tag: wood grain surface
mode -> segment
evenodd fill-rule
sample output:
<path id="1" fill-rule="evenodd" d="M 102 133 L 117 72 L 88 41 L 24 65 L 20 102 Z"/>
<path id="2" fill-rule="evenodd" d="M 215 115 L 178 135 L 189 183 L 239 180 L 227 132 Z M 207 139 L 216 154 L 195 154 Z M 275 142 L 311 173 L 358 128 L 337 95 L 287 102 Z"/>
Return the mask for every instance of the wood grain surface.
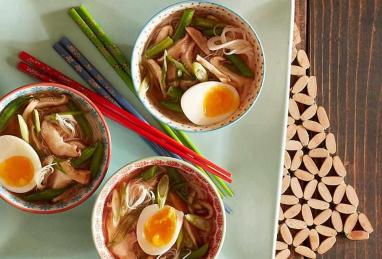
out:
<path id="1" fill-rule="evenodd" d="M 300 29 L 302 40 L 300 47 L 305 49 L 311 62 L 310 74 L 317 76 L 318 88 L 318 97 L 317 103 L 323 105 L 328 113 L 331 123 L 330 131 L 336 136 L 338 155 L 343 159 L 348 173 L 345 179 L 347 183 L 353 185 L 360 199 L 359 209 L 368 216 L 375 230 L 367 241 L 350 241 L 340 234 L 334 247 L 325 254 L 318 258 L 382 258 L 382 107 L 382 0 L 296 0 L 296 13 L 295 20 Z"/>

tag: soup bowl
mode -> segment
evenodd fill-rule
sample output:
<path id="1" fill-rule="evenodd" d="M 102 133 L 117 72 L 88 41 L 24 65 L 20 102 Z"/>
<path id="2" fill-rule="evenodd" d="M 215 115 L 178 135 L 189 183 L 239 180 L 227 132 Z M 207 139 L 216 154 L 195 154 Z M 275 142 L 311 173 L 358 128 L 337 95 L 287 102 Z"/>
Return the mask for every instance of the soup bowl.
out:
<path id="1" fill-rule="evenodd" d="M 82 186 L 74 196 L 64 201 L 52 204 L 27 202 L 0 185 L 0 197 L 6 202 L 15 207 L 24 211 L 39 214 L 50 214 L 62 212 L 73 208 L 79 205 L 85 201 L 94 193 L 101 183 L 104 178 L 108 168 L 111 154 L 111 141 L 109 129 L 101 113 L 95 104 L 83 94 L 66 86 L 50 82 L 48 83 L 42 83 L 32 84 L 20 87 L 7 94 L 0 99 L 0 114 L 9 103 L 18 98 L 21 97 L 44 92 L 49 92 L 59 94 L 65 94 L 71 97 L 71 98 L 82 110 L 87 111 L 86 118 L 92 128 L 93 135 L 101 140 L 104 146 L 104 150 L 102 155 L 102 159 L 100 163 L 99 170 L 94 178 L 91 179 L 89 184 Z"/>
<path id="2" fill-rule="evenodd" d="M 156 165 L 173 168 L 180 170 L 187 182 L 192 182 L 193 185 L 199 187 L 205 194 L 209 203 L 211 204 L 215 215 L 212 219 L 212 230 L 208 253 L 204 258 L 216 258 L 221 250 L 225 235 L 226 225 L 226 218 L 223 203 L 216 188 L 211 181 L 196 168 L 192 165 L 181 160 L 168 157 L 163 157 L 157 156 L 142 159 L 131 163 L 118 170 L 105 184 L 99 194 L 94 205 L 92 216 L 92 231 L 94 243 L 101 258 L 114 258 L 113 254 L 109 250 L 106 243 L 107 241 L 106 216 L 110 208 L 108 208 L 112 193 L 116 186 L 123 182 L 129 181 L 138 175 L 141 171 L 141 169 Z"/>
<path id="3" fill-rule="evenodd" d="M 265 71 L 265 63 L 262 45 L 253 27 L 241 16 L 228 8 L 215 3 L 194 1 L 188 1 L 169 6 L 152 17 L 146 24 L 141 31 L 134 45 L 131 61 L 131 72 L 135 88 L 142 103 L 150 113 L 160 121 L 176 129 L 187 131 L 209 131 L 221 128 L 231 124 L 237 121 L 245 115 L 253 106 L 259 94 L 263 84 Z M 247 35 L 247 39 L 251 45 L 254 51 L 254 60 L 255 68 L 253 72 L 253 81 L 240 99 L 240 105 L 234 113 L 222 121 L 208 125 L 197 125 L 186 119 L 167 111 L 159 106 L 147 93 L 145 89 L 142 85 L 143 77 L 141 67 L 142 56 L 151 39 L 157 27 L 168 18 L 181 11 L 190 8 L 195 10 L 199 10 L 212 15 L 215 15 L 236 26 Z"/>

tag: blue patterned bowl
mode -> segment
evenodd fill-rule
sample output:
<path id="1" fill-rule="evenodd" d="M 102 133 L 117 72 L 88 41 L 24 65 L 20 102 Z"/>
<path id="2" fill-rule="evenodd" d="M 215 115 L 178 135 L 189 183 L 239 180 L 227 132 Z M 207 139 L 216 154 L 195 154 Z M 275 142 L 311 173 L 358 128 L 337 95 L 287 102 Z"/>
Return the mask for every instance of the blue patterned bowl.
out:
<path id="1" fill-rule="evenodd" d="M 214 3 L 194 1 L 187 1 L 172 5 L 161 11 L 150 19 L 143 28 L 138 37 L 134 46 L 131 62 L 131 68 L 132 76 L 136 91 L 139 93 L 140 100 L 150 113 L 160 121 L 176 129 L 188 131 L 209 131 L 221 128 L 231 124 L 237 121 L 245 115 L 253 106 L 259 94 L 263 84 L 265 71 L 265 63 L 262 45 L 254 29 L 243 17 L 226 7 Z M 140 65 L 142 58 L 143 52 L 155 28 L 167 18 L 173 14 L 188 8 L 205 11 L 210 14 L 222 17 L 231 23 L 236 25 L 245 32 L 255 51 L 255 72 L 254 70 L 255 79 L 250 87 L 242 97 L 240 106 L 236 112 L 224 121 L 212 125 L 204 126 L 196 125 L 189 121 L 182 120 L 168 113 L 165 113 L 155 105 L 153 101 L 145 94 L 140 93 L 139 88 L 143 79 L 140 70 Z"/>
<path id="2" fill-rule="evenodd" d="M 10 192 L 6 189 L 0 186 L 0 197 L 9 204 L 24 211 L 39 214 L 50 214 L 62 212 L 73 208 L 79 205 L 85 201 L 94 193 L 101 183 L 105 176 L 109 165 L 111 150 L 111 141 L 109 129 L 103 117 L 103 116 L 94 103 L 81 93 L 66 86 L 53 83 L 39 83 L 28 85 L 18 88 L 4 96 L 0 99 L 0 113 L 12 101 L 19 97 L 42 92 L 51 92 L 70 95 L 75 102 L 84 110 L 88 111 L 87 118 L 93 129 L 93 133 L 96 137 L 100 137 L 105 147 L 100 168 L 96 178 L 92 179 L 88 185 L 81 188 L 78 194 L 69 200 L 64 202 L 59 202 L 55 204 L 38 204 L 24 201 Z"/>

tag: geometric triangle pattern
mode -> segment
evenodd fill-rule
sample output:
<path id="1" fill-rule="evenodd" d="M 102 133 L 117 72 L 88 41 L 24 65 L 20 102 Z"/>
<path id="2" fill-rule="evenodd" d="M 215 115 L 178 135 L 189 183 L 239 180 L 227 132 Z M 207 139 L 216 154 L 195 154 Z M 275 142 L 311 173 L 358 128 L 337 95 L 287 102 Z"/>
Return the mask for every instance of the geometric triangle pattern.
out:
<path id="1" fill-rule="evenodd" d="M 344 234 L 349 240 L 366 240 L 374 230 L 367 216 L 359 211 L 359 200 L 354 188 L 345 182 L 346 169 L 340 157 L 336 155 L 336 143 L 335 136 L 330 131 L 330 121 L 324 108 L 316 103 L 317 87 L 316 76 L 307 75 L 306 71 L 310 68 L 310 63 L 305 50 L 299 50 L 295 47 L 301 40 L 297 26 L 295 25 L 292 55 L 291 80 L 288 121 L 284 159 L 284 171 L 283 175 L 279 214 L 279 226 L 275 253 L 277 259 L 287 258 L 293 253 L 309 258 L 316 258 L 317 253 L 322 255 L 334 246 L 337 234 Z"/>

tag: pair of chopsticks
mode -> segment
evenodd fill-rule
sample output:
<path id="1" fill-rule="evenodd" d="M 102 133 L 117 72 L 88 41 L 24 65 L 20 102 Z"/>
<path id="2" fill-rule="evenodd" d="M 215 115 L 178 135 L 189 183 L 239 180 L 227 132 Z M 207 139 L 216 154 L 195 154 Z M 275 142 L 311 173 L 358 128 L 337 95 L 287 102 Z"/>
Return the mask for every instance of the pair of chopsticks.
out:
<path id="1" fill-rule="evenodd" d="M 103 114 L 144 137 L 148 140 L 158 144 L 169 151 L 195 164 L 228 182 L 232 182 L 231 173 L 215 164 L 205 158 L 179 143 L 162 132 L 139 119 L 130 113 L 124 110 L 109 100 L 88 89 L 82 85 L 66 76 L 60 72 L 44 63 L 26 52 L 20 52 L 19 57 L 22 61 L 18 63 L 17 68 L 21 71 L 43 81 L 52 82 L 58 82 L 66 85 L 82 93 L 94 102 L 95 102 Z"/>
<path id="2" fill-rule="evenodd" d="M 53 45 L 53 47 L 58 54 L 88 83 L 95 92 L 117 105 L 128 111 L 141 120 L 147 122 L 141 115 L 112 85 L 88 60 L 70 41 L 67 37 L 62 37 L 58 42 Z M 166 156 L 175 156 L 170 153 L 159 145 L 149 141 L 145 140 L 148 145 L 159 155 Z"/>
<path id="3" fill-rule="evenodd" d="M 136 94 L 131 77 L 129 63 L 124 55 L 117 45 L 113 42 L 100 25 L 96 21 L 85 7 L 82 5 L 80 6 L 69 9 L 69 14 L 79 27 L 112 67 L 129 88 L 133 94 Z M 197 153 L 201 155 L 201 151 L 196 147 L 185 133 L 171 128 L 166 124 L 159 122 L 163 130 L 170 136 L 177 141 L 188 147 Z M 205 172 L 219 189 L 220 193 L 232 197 L 234 194 L 229 186 L 219 178 Z"/>

